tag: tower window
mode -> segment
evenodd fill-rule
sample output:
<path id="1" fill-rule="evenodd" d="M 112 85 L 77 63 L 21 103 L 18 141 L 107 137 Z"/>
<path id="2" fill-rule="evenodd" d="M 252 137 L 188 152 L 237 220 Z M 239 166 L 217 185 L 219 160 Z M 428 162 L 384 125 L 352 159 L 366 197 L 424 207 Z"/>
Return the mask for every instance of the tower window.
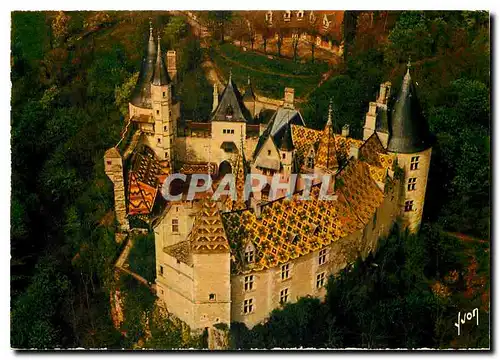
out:
<path id="1" fill-rule="evenodd" d="M 289 290 L 290 289 L 286 288 L 280 291 L 280 303 L 286 303 L 288 300 L 289 294 Z"/>
<path id="2" fill-rule="evenodd" d="M 409 178 L 408 183 L 408 191 L 412 191 L 416 190 L 416 178 Z"/>
<path id="3" fill-rule="evenodd" d="M 161 138 L 158 138 L 157 140 L 158 144 L 161 143 Z"/>
<path id="4" fill-rule="evenodd" d="M 272 155 L 271 154 L 271 150 L 268 150 L 268 156 Z"/>
<path id="5" fill-rule="evenodd" d="M 234 129 L 231 129 L 231 134 L 234 134 Z"/>
<path id="6" fill-rule="evenodd" d="M 158 110 L 156 110 L 156 114 L 159 115 L 160 113 L 160 111 Z"/>
<path id="7" fill-rule="evenodd" d="M 325 276 L 325 272 L 321 272 L 323 273 L 317 274 L 316 279 L 316 288 L 318 289 L 324 286 Z"/>
<path id="8" fill-rule="evenodd" d="M 419 161 L 419 156 L 416 156 L 411 158 L 410 170 L 416 170 L 418 169 Z"/>
<path id="9" fill-rule="evenodd" d="M 164 98 L 166 96 L 166 92 L 164 92 L 162 94 Z"/>
<path id="10" fill-rule="evenodd" d="M 245 299 L 244 302 L 243 312 L 246 314 L 252 313 L 253 311 L 253 299 Z"/>
<path id="11" fill-rule="evenodd" d="M 107 163 L 107 165 L 111 165 L 112 163 L 112 161 L 108 160 Z"/>
<path id="12" fill-rule="evenodd" d="M 228 130 L 224 129 L 223 130 L 223 134 L 226 134 L 226 131 Z"/>
<path id="13" fill-rule="evenodd" d="M 318 258 L 318 264 L 321 265 L 325 264 L 326 260 L 327 253 L 327 249 L 323 249 L 321 250 L 320 250 Z"/>
<path id="14" fill-rule="evenodd" d="M 210 293 L 212 294 L 209 294 L 209 301 L 215 301 L 216 299 L 216 295 L 214 293 Z"/>
<path id="15" fill-rule="evenodd" d="M 164 126 L 164 131 L 167 131 L 167 126 Z"/>
<path id="16" fill-rule="evenodd" d="M 413 202 L 415 201 L 411 200 L 407 200 L 409 201 L 405 201 L 405 212 L 408 212 L 413 211 Z"/>
<path id="17" fill-rule="evenodd" d="M 179 231 L 179 226 L 178 219 L 172 219 L 171 226 L 173 234 L 174 233 L 178 233 Z"/>
<path id="18" fill-rule="evenodd" d="M 162 275 L 163 277 L 164 271 L 163 266 L 160 266 L 160 275 Z"/>
<path id="19" fill-rule="evenodd" d="M 252 275 L 248 275 L 250 276 L 245 276 L 244 281 L 244 287 L 245 291 L 249 291 L 253 289 L 254 276 Z"/>
<path id="20" fill-rule="evenodd" d="M 286 153 L 283 153 L 282 156 L 283 159 L 286 159 Z"/>
<path id="21" fill-rule="evenodd" d="M 284 264 L 286 265 L 282 265 L 281 270 L 281 279 L 284 280 L 289 279 L 290 275 L 289 273 L 290 265 L 288 264 Z"/>

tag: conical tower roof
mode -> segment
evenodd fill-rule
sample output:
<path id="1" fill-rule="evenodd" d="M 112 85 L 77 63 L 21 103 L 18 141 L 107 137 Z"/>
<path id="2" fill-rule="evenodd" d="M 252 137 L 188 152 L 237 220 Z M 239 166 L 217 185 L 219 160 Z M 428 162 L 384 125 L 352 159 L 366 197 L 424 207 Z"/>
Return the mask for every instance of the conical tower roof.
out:
<path id="1" fill-rule="evenodd" d="M 153 76 L 155 61 L 157 56 L 157 52 L 153 36 L 153 29 L 150 21 L 150 33 L 146 53 L 143 59 L 139 76 L 130 101 L 134 105 L 143 108 L 152 108 L 151 97 L 151 81 Z"/>
<path id="2" fill-rule="evenodd" d="M 163 85 L 167 85 L 170 81 L 164 62 L 162 54 L 160 40 L 160 36 L 158 36 L 157 55 L 152 82 L 153 85 L 159 86 Z"/>
<path id="3" fill-rule="evenodd" d="M 222 94 L 217 108 L 212 116 L 212 120 L 219 121 L 247 121 L 244 113 L 245 106 L 244 108 L 242 97 L 239 91 L 233 81 L 231 74 L 229 77 L 228 83 Z"/>
<path id="4" fill-rule="evenodd" d="M 410 67 L 409 65 L 399 93 L 395 101 L 393 102 L 389 125 L 390 135 L 387 150 L 391 152 L 404 153 L 415 153 L 425 150 L 431 146 L 431 139 L 426 119 L 423 116 L 416 92 L 416 88 L 412 80 L 410 73 Z"/>

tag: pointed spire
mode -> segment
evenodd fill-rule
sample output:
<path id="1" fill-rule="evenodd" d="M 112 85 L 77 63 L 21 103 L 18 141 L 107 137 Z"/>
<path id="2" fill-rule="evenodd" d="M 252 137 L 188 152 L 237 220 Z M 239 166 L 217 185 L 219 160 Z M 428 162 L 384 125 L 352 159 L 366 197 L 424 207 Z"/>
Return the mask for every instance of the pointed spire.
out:
<path id="1" fill-rule="evenodd" d="M 232 81 L 232 68 L 230 68 L 229 77 L 228 83 L 229 85 Z"/>
<path id="2" fill-rule="evenodd" d="M 248 84 L 250 87 L 251 83 L 251 82 L 249 74 L 247 78 Z"/>
<path id="3" fill-rule="evenodd" d="M 332 98 L 330 98 L 329 104 L 328 115 L 327 126 L 332 126 Z"/>
<path id="4" fill-rule="evenodd" d="M 161 48 L 161 37 L 159 33 L 158 34 L 157 54 L 153 77 L 152 81 L 153 85 L 167 85 L 169 82 L 168 73 L 165 67 L 165 65 L 163 59 Z"/>
<path id="5" fill-rule="evenodd" d="M 404 78 L 404 81 L 407 82 L 411 79 L 410 71 L 411 65 L 411 57 L 408 58 L 407 67 L 407 71 Z"/>
<path id="6" fill-rule="evenodd" d="M 160 33 L 158 33 L 157 40 L 158 40 L 157 47 L 157 62 L 161 61 L 162 56 L 161 55 L 161 38 Z"/>
<path id="7" fill-rule="evenodd" d="M 156 49 L 153 36 L 153 25 L 151 20 L 151 18 L 149 22 L 150 26 L 150 32 L 148 44 L 148 49 L 147 58 L 148 62 L 153 62 L 155 59 L 156 52 L 155 51 Z"/>

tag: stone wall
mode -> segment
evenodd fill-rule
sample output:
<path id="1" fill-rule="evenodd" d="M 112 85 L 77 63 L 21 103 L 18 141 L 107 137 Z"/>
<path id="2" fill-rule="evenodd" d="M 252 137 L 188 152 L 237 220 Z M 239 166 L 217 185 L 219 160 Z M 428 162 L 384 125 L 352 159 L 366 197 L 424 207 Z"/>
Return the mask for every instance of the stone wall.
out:
<path id="1" fill-rule="evenodd" d="M 193 302 L 194 276 L 194 272 L 192 267 L 178 261 L 173 257 L 162 251 L 156 253 L 156 265 L 157 269 L 156 280 L 156 288 L 158 298 L 163 301 L 169 311 L 173 313 L 180 319 L 185 322 L 192 328 L 196 325 L 193 320 L 194 306 Z M 160 272 L 161 266 L 163 269 L 163 276 Z"/>
<path id="2" fill-rule="evenodd" d="M 230 290 L 231 286 L 230 281 L 230 256 L 229 251 L 226 253 L 215 253 L 193 254 L 194 284 L 194 317 L 193 322 L 196 328 L 200 328 L 209 327 L 218 323 L 230 323 L 231 294 Z M 211 298 L 211 294 L 215 297 Z"/>
<path id="3" fill-rule="evenodd" d="M 431 158 L 432 149 L 430 148 L 421 152 L 412 154 L 397 154 L 398 162 L 398 166 L 404 169 L 404 180 L 402 185 L 403 193 L 399 203 L 399 207 L 405 224 L 411 232 L 417 232 L 421 224 L 424 205 L 427 182 Z M 419 157 L 418 162 L 418 167 L 415 171 L 411 169 L 411 159 L 418 156 Z M 416 183 L 415 190 L 408 190 L 409 178 L 416 178 Z M 405 201 L 413 201 L 412 211 L 405 211 Z"/>

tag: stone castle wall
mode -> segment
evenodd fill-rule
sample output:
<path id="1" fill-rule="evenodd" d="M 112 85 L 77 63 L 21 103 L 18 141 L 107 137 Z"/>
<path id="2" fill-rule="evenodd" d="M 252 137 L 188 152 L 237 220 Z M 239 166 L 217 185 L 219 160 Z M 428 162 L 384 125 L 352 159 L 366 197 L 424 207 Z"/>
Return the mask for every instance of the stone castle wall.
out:
<path id="1" fill-rule="evenodd" d="M 432 147 L 421 152 L 412 154 L 397 154 L 398 162 L 398 166 L 404 169 L 404 175 L 403 194 L 400 200 L 399 206 L 405 225 L 407 225 L 410 231 L 415 232 L 420 228 L 423 212 L 428 175 L 430 166 Z M 412 158 L 417 157 L 418 155 L 418 167 L 415 171 L 411 169 L 411 164 Z M 413 201 L 413 206 L 411 211 L 405 212 L 405 201 Z M 408 185 L 411 178 L 416 179 L 416 183 L 415 190 L 409 190 Z"/>

